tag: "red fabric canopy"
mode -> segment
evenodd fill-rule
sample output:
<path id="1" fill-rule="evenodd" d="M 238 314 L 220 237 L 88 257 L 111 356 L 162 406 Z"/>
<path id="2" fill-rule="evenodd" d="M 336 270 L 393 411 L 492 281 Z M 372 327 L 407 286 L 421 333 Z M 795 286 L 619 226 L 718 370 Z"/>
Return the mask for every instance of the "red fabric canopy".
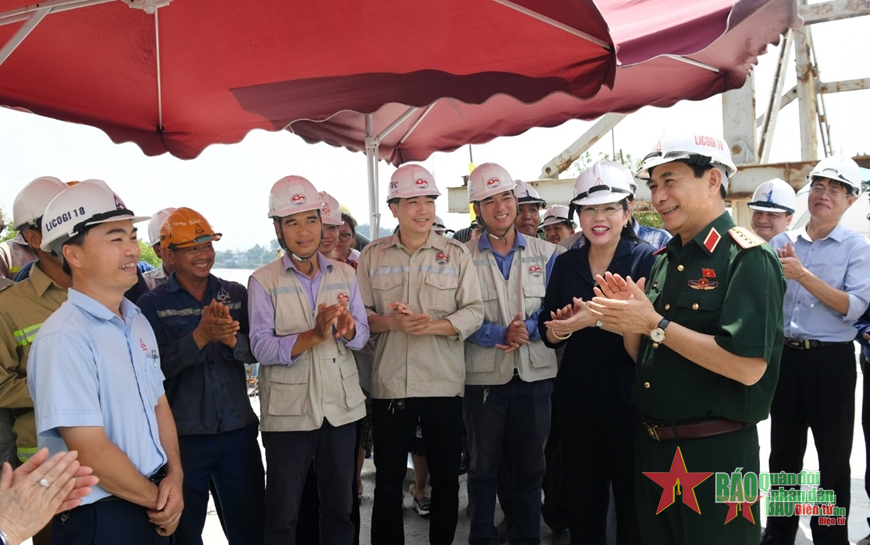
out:
<path id="1" fill-rule="evenodd" d="M 769 44 L 775 44 L 786 30 L 800 26 L 795 0 L 740 0 L 732 6 L 728 0 L 710 0 L 703 2 L 684 2 L 672 0 L 599 0 L 597 4 L 608 22 L 622 65 L 617 69 L 614 85 L 587 99 L 558 92 L 530 105 L 505 94 L 496 95 L 478 106 L 453 99 L 442 99 L 416 111 L 381 140 L 378 157 L 395 165 L 410 161 L 422 161 L 436 151 L 450 151 L 469 143 L 485 143 L 497 137 L 516 135 L 536 126 L 552 127 L 571 119 L 593 119 L 609 112 L 629 113 L 647 105 L 666 107 L 684 99 L 699 100 L 743 85 L 749 71 Z M 296 121 L 288 129 L 310 142 L 321 141 L 359 151 L 365 149 L 365 115 L 344 111 L 324 122 Z M 409 109 L 406 104 L 392 103 L 384 106 L 372 116 L 375 136 Z M 679 60 L 673 56 L 680 56 L 716 69 L 715 71 Z"/>
<path id="2" fill-rule="evenodd" d="M 446 96 L 476 105 L 499 93 L 508 93 L 526 103 L 538 101 L 556 91 L 587 99 L 614 82 L 617 61 L 607 25 L 592 0 L 382 0 L 373 3 L 354 0 L 259 0 L 253 3 L 236 0 L 174 0 L 152 16 L 125 4 L 165 0 L 117 0 L 71 9 L 78 3 L 92 3 L 96 0 L 55 0 L 26 7 L 24 0 L 0 0 L 0 44 L 6 43 L 27 24 L 22 20 L 53 8 L 0 66 L 0 105 L 24 109 L 54 118 L 93 125 L 105 131 L 115 142 L 134 141 L 150 156 L 168 152 L 180 158 L 194 158 L 209 144 L 237 142 L 253 129 L 281 130 L 298 119 L 324 120 L 341 111 L 372 113 L 389 103 L 424 106 Z"/>

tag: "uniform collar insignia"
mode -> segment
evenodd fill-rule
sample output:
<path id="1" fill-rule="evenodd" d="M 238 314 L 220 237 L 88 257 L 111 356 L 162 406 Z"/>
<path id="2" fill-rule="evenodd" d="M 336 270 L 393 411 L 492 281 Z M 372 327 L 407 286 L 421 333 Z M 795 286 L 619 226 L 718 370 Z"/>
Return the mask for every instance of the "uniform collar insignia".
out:
<path id="1" fill-rule="evenodd" d="M 721 239 L 721 236 L 715 228 L 711 226 L 711 228 L 704 240 L 703 245 L 709 253 L 713 253 L 718 244 Z"/>

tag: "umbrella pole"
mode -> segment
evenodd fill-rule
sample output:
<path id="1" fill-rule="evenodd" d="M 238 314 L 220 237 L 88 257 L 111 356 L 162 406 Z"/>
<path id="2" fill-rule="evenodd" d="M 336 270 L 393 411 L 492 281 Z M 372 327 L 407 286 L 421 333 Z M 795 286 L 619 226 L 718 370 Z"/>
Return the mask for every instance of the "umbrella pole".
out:
<path id="1" fill-rule="evenodd" d="M 370 228 L 370 236 L 371 240 L 376 240 L 379 236 L 379 222 L 380 216 L 379 211 L 378 188 L 378 152 L 379 142 L 373 133 L 373 123 L 371 114 L 366 114 L 365 118 L 366 138 L 365 137 L 368 182 L 369 190 Z"/>

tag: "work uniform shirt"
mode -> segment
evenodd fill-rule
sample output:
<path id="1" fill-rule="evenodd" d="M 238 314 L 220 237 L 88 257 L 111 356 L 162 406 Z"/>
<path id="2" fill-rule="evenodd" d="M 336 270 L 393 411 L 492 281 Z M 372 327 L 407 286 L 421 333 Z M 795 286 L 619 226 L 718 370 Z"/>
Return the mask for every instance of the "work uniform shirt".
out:
<path id="1" fill-rule="evenodd" d="M 387 331 L 373 335 L 375 350 L 371 395 L 376 399 L 390 399 L 414 397 L 450 397 L 463 395 L 465 381 L 464 340 L 480 327 L 483 317 L 483 307 L 478 279 L 468 249 L 460 243 L 431 232 L 425 244 L 413 253 L 402 245 L 398 234 L 376 240 L 363 249 L 357 272 L 363 301 L 369 314 L 390 315 L 388 304 L 396 301 L 406 304 L 412 312 L 429 314 L 432 320 L 447 319 L 458 334 L 452 336 L 430 335 L 410 336 L 401 331 Z"/>
<path id="2" fill-rule="evenodd" d="M 143 476 L 150 476 L 167 463 L 167 457 L 161 443 L 155 409 L 159 399 L 164 393 L 158 346 L 151 327 L 136 305 L 124 298 L 121 303 L 121 318 L 95 299 L 69 288 L 67 301 L 45 321 L 34 341 L 28 363 L 28 386 L 35 405 L 38 446 L 48 448 L 52 454 L 69 450 L 58 431 L 60 427 L 103 427 L 108 439 L 120 449 Z M 97 484 L 82 503 L 89 504 L 111 494 Z"/>
<path id="3" fill-rule="evenodd" d="M 247 291 L 243 285 L 209 275 L 207 288 L 203 299 L 199 301 L 180 285 L 172 272 L 167 283 L 140 296 L 138 304 L 154 330 L 160 352 L 160 365 L 166 378 L 165 389 L 180 436 L 221 432 L 236 430 L 258 422 L 248 396 L 244 364 L 255 362 L 248 339 Z M 241 328 L 236 334 L 237 345 L 232 349 L 220 342 L 209 342 L 200 350 L 192 336 L 201 321 L 203 308 L 215 300 L 229 308 L 231 318 L 239 322 Z"/>
<path id="4" fill-rule="evenodd" d="M 287 254 L 255 271 L 249 282 L 252 350 L 260 362 L 259 393 L 262 420 L 260 429 L 265 432 L 308 431 L 319 429 L 325 420 L 337 428 L 365 417 L 365 396 L 360 387 L 357 369 L 349 349 L 357 350 L 364 346 L 369 337 L 369 328 L 352 267 L 331 260 L 317 252 L 318 270 L 312 278 L 300 272 Z M 329 305 L 345 302 L 355 322 L 354 339 L 329 338 L 294 356 L 292 352 L 299 335 L 315 328 L 319 304 Z"/>
<path id="5" fill-rule="evenodd" d="M 516 373 L 524 382 L 532 382 L 553 378 L 557 374 L 556 354 L 542 343 L 538 327 L 538 317 L 542 309 L 547 285 L 557 256 L 565 252 L 563 248 L 537 238 L 525 236 L 515 229 L 515 242 L 506 256 L 495 252 L 486 234 L 468 243 L 480 283 L 484 309 L 484 319 L 480 329 L 469 336 L 466 351 L 467 385 L 500 385 L 508 383 Z M 507 354 L 498 348 L 497 344 L 506 344 L 506 330 L 517 313 L 521 315 L 529 336 L 529 343 Z"/>
<path id="6" fill-rule="evenodd" d="M 774 249 L 784 248 L 790 241 L 801 264 L 813 274 L 829 285 L 848 294 L 849 298 L 848 312 L 844 315 L 822 303 L 795 280 L 788 280 L 784 303 L 784 333 L 787 338 L 816 340 L 824 342 L 847 342 L 853 340 L 855 335 L 852 323 L 862 315 L 870 302 L 870 243 L 864 236 L 846 229 L 838 224 L 827 236 L 814 241 L 807 235 L 805 227 L 779 234 L 769 242 Z"/>
<path id="7" fill-rule="evenodd" d="M 38 254 L 29 245 L 24 238 L 22 233 L 18 233 L 15 237 L 4 242 L 0 243 L 0 276 L 10 279 L 14 279 L 23 266 L 38 259 Z"/>
<path id="8" fill-rule="evenodd" d="M 0 407 L 12 410 L 19 459 L 25 460 L 35 453 L 37 445 L 32 401 L 27 384 L 27 370 L 28 356 L 37 333 L 45 320 L 67 300 L 67 290 L 54 283 L 39 267 L 34 266 L 29 278 L 0 293 Z"/>
<path id="9" fill-rule="evenodd" d="M 719 417 L 741 422 L 757 422 L 767 417 L 777 382 L 779 363 L 783 347 L 782 310 L 785 282 L 779 259 L 769 246 L 743 229 L 729 233 L 736 226 L 726 211 L 684 245 L 680 237 L 673 237 L 656 261 L 646 286 L 646 292 L 656 311 L 668 320 L 700 333 L 714 336 L 716 343 L 725 350 L 738 356 L 765 359 L 767 367 L 761 379 L 754 385 L 748 386 L 708 370 L 676 353 L 665 344 L 654 344 L 648 336 L 643 336 L 638 356 L 639 367 L 633 396 L 646 421 L 672 423 Z"/>
<path id="10" fill-rule="evenodd" d="M 156 287 L 167 283 L 169 277 L 162 263 L 160 266 L 142 273 L 142 276 L 148 288 L 153 290 Z"/>

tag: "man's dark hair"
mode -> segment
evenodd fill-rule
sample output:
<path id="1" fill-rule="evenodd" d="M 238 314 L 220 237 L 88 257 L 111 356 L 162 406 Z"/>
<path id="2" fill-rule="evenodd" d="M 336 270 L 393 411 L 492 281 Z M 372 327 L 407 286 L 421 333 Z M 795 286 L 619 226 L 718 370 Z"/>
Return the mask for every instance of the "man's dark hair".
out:
<path id="1" fill-rule="evenodd" d="M 92 227 L 86 227 L 79 233 L 78 233 L 66 241 L 64 245 L 70 244 L 71 245 L 75 245 L 82 248 L 84 244 L 84 238 Z M 68 276 L 72 277 L 72 272 L 67 261 L 62 254 L 57 257 L 60 257 L 62 264 L 62 269 Z"/>

